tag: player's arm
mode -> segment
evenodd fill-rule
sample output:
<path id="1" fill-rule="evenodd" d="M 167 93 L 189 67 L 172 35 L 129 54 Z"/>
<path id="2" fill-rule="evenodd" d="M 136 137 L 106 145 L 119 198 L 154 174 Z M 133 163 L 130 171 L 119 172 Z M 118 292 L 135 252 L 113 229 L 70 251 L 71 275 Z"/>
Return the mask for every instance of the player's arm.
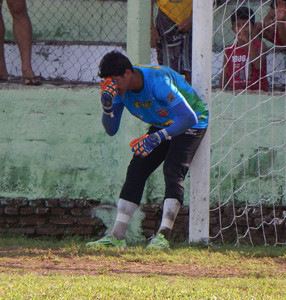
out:
<path id="1" fill-rule="evenodd" d="M 173 124 L 168 127 L 151 134 L 143 136 L 142 138 L 136 139 L 136 142 L 132 141 L 130 144 L 132 150 L 135 154 L 137 156 L 145 157 L 164 141 L 169 140 L 173 137 L 183 133 L 198 123 L 196 115 L 192 108 L 190 107 L 183 96 L 178 90 L 170 78 L 164 76 L 164 78 L 159 79 L 154 86 L 154 97 L 163 101 L 166 101 L 163 99 L 168 99 L 168 95 L 173 94 L 174 99 L 169 107 L 176 116 Z"/>
<path id="2" fill-rule="evenodd" d="M 165 129 L 168 135 L 168 136 L 172 137 L 176 136 L 185 132 L 190 128 L 191 128 L 197 124 L 198 122 L 197 116 L 193 110 L 186 101 L 182 101 L 174 106 L 172 109 L 173 112 L 176 116 L 177 117 L 174 123 Z"/>
<path id="3" fill-rule="evenodd" d="M 119 103 L 114 103 L 114 98 L 116 97 L 117 93 L 117 89 L 116 82 L 110 78 L 106 78 L 105 81 L 100 84 L 101 88 L 101 101 L 103 112 L 102 119 L 102 123 L 104 127 L 107 134 L 111 136 L 116 134 L 119 128 L 123 109 L 124 108 L 123 104 Z"/>
<path id="4" fill-rule="evenodd" d="M 184 101 L 183 101 L 173 106 L 172 110 L 176 116 L 176 120 L 173 124 L 166 128 L 160 130 L 156 132 L 149 135 L 144 135 L 143 137 L 135 139 L 136 140 L 131 141 L 130 145 L 132 148 L 132 150 L 135 154 L 137 156 L 145 157 L 164 141 L 169 140 L 173 137 L 183 133 L 198 123 L 198 121 L 195 113 L 189 105 Z"/>
<path id="5" fill-rule="evenodd" d="M 119 128 L 122 114 L 124 108 L 123 104 L 119 103 L 113 103 L 112 107 L 113 109 L 113 114 L 112 118 L 111 116 L 104 113 L 103 112 L 102 119 L 102 123 L 104 127 L 107 134 L 111 136 L 115 135 L 117 132 Z"/>

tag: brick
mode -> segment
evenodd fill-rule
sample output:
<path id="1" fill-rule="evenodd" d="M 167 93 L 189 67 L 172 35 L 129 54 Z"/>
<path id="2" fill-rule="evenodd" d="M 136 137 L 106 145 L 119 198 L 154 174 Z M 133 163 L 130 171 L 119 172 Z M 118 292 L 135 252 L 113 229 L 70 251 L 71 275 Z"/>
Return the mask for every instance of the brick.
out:
<path id="1" fill-rule="evenodd" d="M 82 214 L 85 216 L 93 216 L 94 215 L 93 208 L 85 208 L 82 210 Z"/>
<path id="2" fill-rule="evenodd" d="M 179 211 L 179 215 L 180 214 L 188 215 L 189 213 L 189 207 L 187 206 L 182 206 Z"/>
<path id="3" fill-rule="evenodd" d="M 175 222 L 178 223 L 184 224 L 188 224 L 189 219 L 188 215 L 178 215 Z"/>
<path id="4" fill-rule="evenodd" d="M 242 225 L 242 226 L 246 225 L 246 216 L 244 215 L 240 217 L 235 218 L 237 219 L 236 220 L 237 225 Z"/>
<path id="5" fill-rule="evenodd" d="M 19 210 L 18 207 L 15 207 L 9 206 L 5 208 L 4 213 L 8 215 L 17 215 L 19 214 Z"/>
<path id="6" fill-rule="evenodd" d="M 75 204 L 73 200 L 65 199 L 60 199 L 59 202 L 59 206 L 61 207 L 68 208 L 72 208 L 76 205 Z"/>
<path id="7" fill-rule="evenodd" d="M 46 223 L 46 219 L 32 216 L 28 216 L 24 217 L 19 217 L 19 224 L 24 225 L 42 225 Z"/>
<path id="8" fill-rule="evenodd" d="M 185 229 L 188 228 L 188 222 L 178 222 L 174 224 L 174 230 L 181 231 L 187 230 Z"/>
<path id="9" fill-rule="evenodd" d="M 23 206 L 26 206 L 28 204 L 28 200 L 24 198 L 16 198 L 15 200 L 14 198 L 13 205 L 20 207 Z"/>
<path id="10" fill-rule="evenodd" d="M 75 207 L 83 208 L 86 207 L 90 207 L 89 206 L 87 202 L 87 200 L 76 200 L 74 201 Z"/>
<path id="11" fill-rule="evenodd" d="M 210 229 L 211 236 L 217 235 L 220 230 L 218 225 L 214 226 L 211 226 Z"/>
<path id="12" fill-rule="evenodd" d="M 274 232 L 274 226 L 264 226 L 264 232 L 266 236 L 269 235 L 269 236 L 273 236 Z"/>
<path id="13" fill-rule="evenodd" d="M 81 216 L 82 214 L 82 209 L 78 207 L 74 208 L 72 208 L 71 211 L 71 215 L 77 216 Z"/>
<path id="14" fill-rule="evenodd" d="M 36 234 L 41 235 L 59 235 L 64 234 L 65 230 L 66 229 L 62 226 L 48 225 L 44 225 L 46 226 L 37 227 L 36 230 Z"/>
<path id="15" fill-rule="evenodd" d="M 20 214 L 25 215 L 27 215 L 34 214 L 35 210 L 35 208 L 33 207 L 23 207 L 21 208 L 20 209 Z"/>
<path id="16" fill-rule="evenodd" d="M 148 219 L 157 219 L 158 218 L 158 214 L 154 212 L 148 212 L 145 214 L 145 218 Z"/>
<path id="17" fill-rule="evenodd" d="M 18 217 L 14 217 L 16 216 L 12 217 L 6 217 L 4 218 L 5 222 L 5 223 L 10 224 L 14 224 L 18 223 Z"/>
<path id="18" fill-rule="evenodd" d="M 258 227 L 261 225 L 262 221 L 262 219 L 260 218 L 255 218 L 254 221 L 255 226 Z"/>
<path id="19" fill-rule="evenodd" d="M 143 235 L 147 238 L 149 238 L 156 233 L 155 228 L 154 230 L 152 229 L 144 229 L 142 233 L 143 233 Z"/>
<path id="20" fill-rule="evenodd" d="M 104 203 L 99 202 L 101 201 L 96 200 L 88 199 L 90 200 L 86 200 L 87 207 L 96 207 L 103 204 Z"/>
<path id="21" fill-rule="evenodd" d="M 33 235 L 35 232 L 35 228 L 33 227 L 28 227 L 24 228 L 23 227 L 19 228 L 11 228 L 7 229 L 7 233 L 14 234 L 20 234 Z"/>
<path id="22" fill-rule="evenodd" d="M 72 217 L 53 217 L 50 219 L 50 223 L 54 224 L 69 225 L 74 224 L 76 223 L 76 219 Z"/>
<path id="23" fill-rule="evenodd" d="M 101 225 L 102 222 L 95 218 L 91 218 L 85 217 L 87 218 L 82 217 L 84 218 L 78 218 L 77 223 L 77 224 L 84 225 Z"/>
<path id="24" fill-rule="evenodd" d="M 35 213 L 39 215 L 44 215 L 48 213 L 50 209 L 48 208 L 40 207 L 35 209 Z"/>
<path id="25" fill-rule="evenodd" d="M 59 206 L 59 202 L 58 199 L 49 199 L 45 201 L 45 206 L 48 207 L 57 207 Z"/>
<path id="26" fill-rule="evenodd" d="M 211 225 L 219 223 L 218 222 L 218 218 L 216 217 L 210 217 L 210 221 L 209 222 Z"/>
<path id="27" fill-rule="evenodd" d="M 36 199 L 34 200 L 30 200 L 29 202 L 29 206 L 36 207 L 42 207 L 46 204 L 45 203 L 43 199 L 39 200 L 40 199 Z"/>
<path id="28" fill-rule="evenodd" d="M 7 198 L 2 199 L 4 198 L 2 198 L 0 202 L 0 204 L 5 206 L 7 205 L 10 206 L 8 205 L 13 205 L 14 202 L 13 199 Z"/>
<path id="29" fill-rule="evenodd" d="M 54 215 L 58 215 L 56 216 L 62 215 L 62 216 L 66 214 L 66 210 L 62 208 L 58 208 L 60 207 L 56 208 L 51 208 L 51 214 Z"/>
<path id="30" fill-rule="evenodd" d="M 147 229 L 151 228 L 154 228 L 156 225 L 156 221 L 152 220 L 145 220 L 142 222 L 142 226 L 145 228 L 149 228 Z"/>
<path id="31" fill-rule="evenodd" d="M 65 233 L 68 234 L 86 235 L 89 235 L 94 233 L 94 227 L 90 227 L 91 226 L 87 227 L 70 227 L 66 228 Z"/>
<path id="32" fill-rule="evenodd" d="M 226 216 L 227 217 L 223 217 L 221 220 L 222 224 L 222 227 L 226 227 L 230 225 L 231 224 L 233 220 L 230 218 Z"/>

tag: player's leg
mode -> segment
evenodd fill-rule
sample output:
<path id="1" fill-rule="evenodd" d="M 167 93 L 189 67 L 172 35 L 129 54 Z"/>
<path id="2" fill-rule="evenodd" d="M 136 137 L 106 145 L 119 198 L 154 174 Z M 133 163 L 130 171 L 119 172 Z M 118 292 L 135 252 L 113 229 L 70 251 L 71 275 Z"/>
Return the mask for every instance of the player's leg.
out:
<path id="1" fill-rule="evenodd" d="M 169 247 L 169 241 L 171 234 L 171 232 L 184 197 L 184 180 L 194 156 L 206 131 L 207 130 L 190 130 L 183 134 L 182 134 L 172 139 L 168 152 L 166 156 L 163 169 L 164 173 L 166 187 L 165 192 L 165 199 L 163 209 L 163 214 L 161 224 L 157 233 L 148 246 L 148 248 L 161 249 Z"/>
<path id="2" fill-rule="evenodd" d="M 124 238 L 126 234 L 127 229 L 132 217 L 136 209 L 140 204 L 144 189 L 147 178 L 151 175 L 164 160 L 168 147 L 169 143 L 167 142 L 162 144 L 158 147 L 153 150 L 149 155 L 143 158 L 142 157 L 134 156 L 129 165 L 125 182 L 123 186 L 122 190 L 120 194 L 120 198 L 116 220 L 111 233 L 118 238 Z"/>
<path id="3" fill-rule="evenodd" d="M 100 245 L 109 246 L 126 245 L 125 240 L 125 235 L 132 217 L 140 203 L 145 185 L 147 179 L 154 170 L 163 162 L 169 146 L 169 141 L 161 144 L 156 148 L 147 156 L 143 158 L 134 155 L 128 167 L 127 172 L 126 179 L 120 194 L 120 199 L 118 203 L 118 207 L 116 219 L 110 234 L 98 241 L 89 243 L 86 246 L 95 246 Z M 158 130 L 153 128 L 148 133 L 154 132 Z"/>

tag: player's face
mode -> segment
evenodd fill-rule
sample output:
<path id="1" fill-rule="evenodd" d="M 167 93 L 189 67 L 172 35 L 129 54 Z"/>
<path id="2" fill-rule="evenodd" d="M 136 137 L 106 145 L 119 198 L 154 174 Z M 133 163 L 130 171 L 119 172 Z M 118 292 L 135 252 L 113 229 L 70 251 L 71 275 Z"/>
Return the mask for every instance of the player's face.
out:
<path id="1" fill-rule="evenodd" d="M 128 89 L 129 79 L 127 75 L 126 76 L 126 72 L 123 76 L 111 76 L 112 79 L 115 80 L 117 86 L 118 94 L 121 95 Z"/>

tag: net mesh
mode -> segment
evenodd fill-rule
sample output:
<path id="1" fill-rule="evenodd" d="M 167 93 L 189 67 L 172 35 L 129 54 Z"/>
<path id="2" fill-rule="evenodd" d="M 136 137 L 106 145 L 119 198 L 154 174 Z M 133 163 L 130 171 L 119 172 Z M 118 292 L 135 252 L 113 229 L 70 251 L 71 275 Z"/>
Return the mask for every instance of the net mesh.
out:
<path id="1" fill-rule="evenodd" d="M 286 155 L 285 114 L 286 108 L 285 104 L 286 64 L 285 58 L 286 46 L 276 45 L 264 39 L 264 30 L 249 36 L 248 42 L 243 46 L 247 52 L 232 51 L 233 56 L 227 58 L 224 65 L 225 54 L 232 44 L 237 44 L 239 49 L 239 36 L 247 25 L 237 29 L 237 36 L 232 31 L 231 14 L 239 14 L 239 10 L 244 6 L 252 9 L 255 15 L 256 22 L 262 22 L 269 10 L 271 1 L 216 1 L 214 6 L 213 63 L 213 86 L 211 132 L 211 207 L 210 211 L 211 219 L 211 240 L 232 240 L 239 244 L 245 242 L 253 244 L 259 243 L 276 245 L 285 243 L 285 222 L 286 214 L 285 187 Z M 262 41 L 266 46 L 264 51 L 259 47 L 258 56 L 254 58 L 248 56 L 243 64 L 243 54 L 250 53 L 253 41 L 262 36 Z M 251 82 L 252 71 L 255 61 L 259 62 L 259 78 Z M 227 62 L 232 64 L 232 73 L 223 73 Z M 267 79 L 266 83 L 257 85 L 261 78 Z M 262 73 L 263 63 L 267 69 L 267 75 Z M 220 80 L 226 82 L 224 86 L 220 87 Z M 244 79 L 245 88 L 239 84 Z M 267 83 L 270 87 L 264 90 Z"/>

